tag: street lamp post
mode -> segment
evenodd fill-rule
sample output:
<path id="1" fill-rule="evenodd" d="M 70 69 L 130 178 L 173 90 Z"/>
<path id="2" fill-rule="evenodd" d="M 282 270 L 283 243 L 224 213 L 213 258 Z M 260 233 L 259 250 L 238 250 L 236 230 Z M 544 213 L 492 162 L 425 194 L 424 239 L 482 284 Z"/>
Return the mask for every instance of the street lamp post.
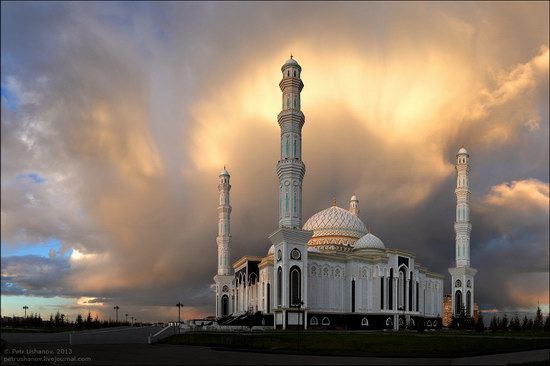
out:
<path id="1" fill-rule="evenodd" d="M 117 305 L 118 306 L 114 306 L 114 309 L 116 313 L 115 323 L 118 324 L 118 314 L 119 306 Z"/>
<path id="2" fill-rule="evenodd" d="M 128 315 L 130 315 L 126 313 L 125 316 L 125 322 L 127 325 L 128 321 Z"/>
<path id="3" fill-rule="evenodd" d="M 132 321 L 132 326 L 134 323 L 134 317 L 133 316 L 131 317 Z"/>
<path id="4" fill-rule="evenodd" d="M 27 317 L 26 312 L 29 307 L 25 305 L 26 306 L 23 306 L 25 316 L 24 314 L 24 325 L 26 329 L 27 321 Z"/>
<path id="5" fill-rule="evenodd" d="M 179 301 L 176 305 L 178 308 L 178 334 L 180 333 L 180 329 L 181 317 L 180 315 L 181 309 L 184 305 L 180 302 Z"/>

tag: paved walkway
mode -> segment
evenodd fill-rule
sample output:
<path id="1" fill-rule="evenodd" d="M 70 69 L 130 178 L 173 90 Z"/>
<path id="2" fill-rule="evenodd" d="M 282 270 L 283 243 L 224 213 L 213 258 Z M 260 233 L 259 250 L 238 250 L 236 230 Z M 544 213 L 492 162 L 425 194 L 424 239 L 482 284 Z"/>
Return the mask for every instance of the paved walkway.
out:
<path id="1" fill-rule="evenodd" d="M 206 347 L 161 344 L 147 345 L 148 335 L 157 332 L 162 327 L 120 327 L 76 332 L 52 333 L 2 333 L 2 338 L 8 341 L 8 348 L 2 357 L 1 364 L 20 365 L 29 361 L 23 357 L 43 357 L 42 361 L 47 364 L 66 365 L 173 365 L 177 364 L 186 365 L 301 365 L 307 364 L 326 365 L 503 365 L 550 359 L 550 350 L 546 349 L 520 352 L 468 357 L 447 358 L 425 357 L 419 358 L 324 356 L 287 354 L 215 349 Z M 69 337 L 72 333 L 73 340 L 78 338 L 85 341 L 69 344 Z"/>
<path id="2" fill-rule="evenodd" d="M 97 344 L 81 345 L 71 345 L 60 343 L 29 343 L 9 346 L 9 355 L 2 355 L 2 364 L 20 365 L 17 361 L 25 361 L 17 351 L 28 350 L 35 353 L 27 356 L 42 357 L 39 353 L 48 353 L 47 363 L 59 365 L 303 365 L 307 364 L 324 365 L 506 365 L 512 363 L 521 363 L 531 361 L 542 361 L 550 358 L 550 349 L 460 358 L 403 358 L 325 356 L 284 354 L 218 350 L 205 347 L 159 344 L 150 346 L 141 344 L 117 344 L 101 345 Z M 51 357 L 58 357 L 57 361 Z"/>

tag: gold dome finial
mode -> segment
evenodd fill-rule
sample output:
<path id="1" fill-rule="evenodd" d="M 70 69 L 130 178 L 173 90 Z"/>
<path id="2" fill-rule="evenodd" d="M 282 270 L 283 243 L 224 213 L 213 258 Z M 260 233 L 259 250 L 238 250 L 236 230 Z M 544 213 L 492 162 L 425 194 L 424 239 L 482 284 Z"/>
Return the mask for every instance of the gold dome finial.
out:
<path id="1" fill-rule="evenodd" d="M 290 57 L 292 60 L 293 58 L 293 56 L 291 52 Z"/>
<path id="2" fill-rule="evenodd" d="M 332 205 L 335 206 L 336 206 L 336 200 L 335 196 L 333 196 L 333 200 Z"/>

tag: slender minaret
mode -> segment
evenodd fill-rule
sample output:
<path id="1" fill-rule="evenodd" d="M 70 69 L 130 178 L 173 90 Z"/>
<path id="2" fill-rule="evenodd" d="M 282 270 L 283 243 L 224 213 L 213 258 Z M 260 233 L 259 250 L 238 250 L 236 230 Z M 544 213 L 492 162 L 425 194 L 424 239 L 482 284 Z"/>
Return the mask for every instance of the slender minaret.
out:
<path id="1" fill-rule="evenodd" d="M 455 242 L 455 254 L 456 260 L 454 268 L 450 268 L 449 271 L 452 276 L 452 286 L 453 292 L 452 301 L 453 315 L 459 316 L 463 308 L 467 315 L 473 316 L 474 292 L 474 277 L 477 271 L 470 267 L 470 235 L 471 229 L 469 201 L 470 196 L 469 185 L 469 154 L 463 146 L 458 152 L 457 157 L 456 169 L 457 173 L 457 185 L 455 191 L 457 204 L 456 205 L 456 219 L 454 224 L 454 228 L 456 237 Z"/>
<path id="2" fill-rule="evenodd" d="M 292 56 L 281 67 L 283 75 L 279 85 L 282 92 L 282 110 L 278 116 L 278 122 L 281 131 L 280 156 L 276 169 L 279 180 L 279 227 L 268 236 L 274 247 L 273 277 L 271 278 L 272 290 L 272 310 L 274 314 L 274 328 L 281 327 L 286 330 L 287 325 L 303 327 L 307 325 L 307 320 L 302 313 L 297 316 L 288 316 L 287 311 L 292 312 L 298 306 L 304 309 L 308 309 L 308 263 L 307 244 L 314 232 L 302 230 L 302 183 L 305 172 L 305 166 L 302 160 L 302 137 L 301 133 L 304 122 L 304 116 L 300 109 L 300 93 L 304 85 L 300 77 L 302 69 Z"/>
<path id="3" fill-rule="evenodd" d="M 357 217 L 360 211 L 360 210 L 358 206 L 359 202 L 355 194 L 353 194 L 350 200 L 350 204 L 349 211 Z"/>
<path id="4" fill-rule="evenodd" d="M 218 248 L 218 275 L 229 275 L 231 270 L 229 262 L 229 248 L 231 239 L 230 230 L 230 216 L 232 208 L 230 204 L 230 191 L 231 187 L 230 182 L 230 176 L 224 165 L 224 169 L 219 173 L 219 183 L 218 187 L 219 193 L 219 200 L 218 213 L 219 217 L 218 222 L 218 235 L 216 240 Z"/>
<path id="5" fill-rule="evenodd" d="M 233 270 L 229 260 L 229 251 L 231 239 L 230 230 L 230 216 L 232 209 L 230 202 L 230 176 L 224 165 L 224 169 L 220 172 L 218 188 L 219 192 L 218 219 L 218 235 L 216 239 L 217 244 L 218 262 L 218 268 L 217 273 L 214 277 L 214 283 L 212 286 L 216 293 L 216 318 L 228 316 L 233 312 L 232 300 L 234 286 L 233 285 Z"/>
<path id="6" fill-rule="evenodd" d="M 465 148 L 462 146 L 457 155 L 457 162 L 456 166 L 457 176 L 457 185 L 455 190 L 456 198 L 456 220 L 454 224 L 454 228 L 456 236 L 456 267 L 469 266 L 470 262 L 469 256 L 470 236 L 471 228 L 469 202 L 470 195 L 468 177 L 469 179 L 469 156 Z"/>
<path id="7" fill-rule="evenodd" d="M 305 121 L 304 115 L 301 111 L 300 93 L 304 85 L 300 77 L 301 67 L 292 56 L 282 67 L 283 78 L 279 84 L 282 94 L 282 110 L 278 116 L 278 123 L 281 130 L 280 159 L 277 164 L 277 174 L 280 182 L 279 193 L 279 227 L 302 228 L 302 183 L 305 172 L 305 166 L 302 160 L 302 144 L 301 131 Z"/>

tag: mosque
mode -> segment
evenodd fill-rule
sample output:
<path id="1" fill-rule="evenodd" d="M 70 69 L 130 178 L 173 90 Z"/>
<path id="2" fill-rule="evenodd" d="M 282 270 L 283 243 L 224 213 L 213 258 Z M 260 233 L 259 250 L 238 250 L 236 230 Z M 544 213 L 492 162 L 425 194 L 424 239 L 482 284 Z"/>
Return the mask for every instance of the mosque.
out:
<path id="1" fill-rule="evenodd" d="M 406 325 L 415 326 L 421 321 L 426 328 L 438 328 L 442 326 L 444 275 L 430 271 L 420 263 L 413 252 L 386 247 L 382 240 L 369 232 L 359 216 L 359 199 L 352 194 L 347 208 L 338 207 L 335 202 L 329 207 L 315 214 L 302 225 L 302 183 L 305 173 L 305 166 L 302 160 L 302 128 L 306 119 L 301 110 L 302 68 L 292 56 L 281 68 L 282 111 L 278 114 L 278 123 L 281 129 L 280 156 L 276 169 L 279 182 L 279 225 L 268 237 L 272 244 L 264 256 L 243 256 L 233 263 L 229 262 L 231 245 L 230 218 L 232 208 L 230 204 L 230 173 L 224 168 L 219 175 L 218 234 L 217 238 L 218 268 L 212 287 L 216 295 L 216 316 L 219 325 L 263 325 L 281 329 L 293 328 L 326 329 L 398 329 Z M 458 315 L 463 308 L 471 314 L 473 307 L 473 278 L 476 270 L 469 267 L 469 246 L 470 236 L 468 175 L 469 171 L 469 154 L 462 147 L 457 154 L 457 218 L 455 222 L 456 246 L 456 268 L 450 268 L 453 286 L 452 307 Z"/>

